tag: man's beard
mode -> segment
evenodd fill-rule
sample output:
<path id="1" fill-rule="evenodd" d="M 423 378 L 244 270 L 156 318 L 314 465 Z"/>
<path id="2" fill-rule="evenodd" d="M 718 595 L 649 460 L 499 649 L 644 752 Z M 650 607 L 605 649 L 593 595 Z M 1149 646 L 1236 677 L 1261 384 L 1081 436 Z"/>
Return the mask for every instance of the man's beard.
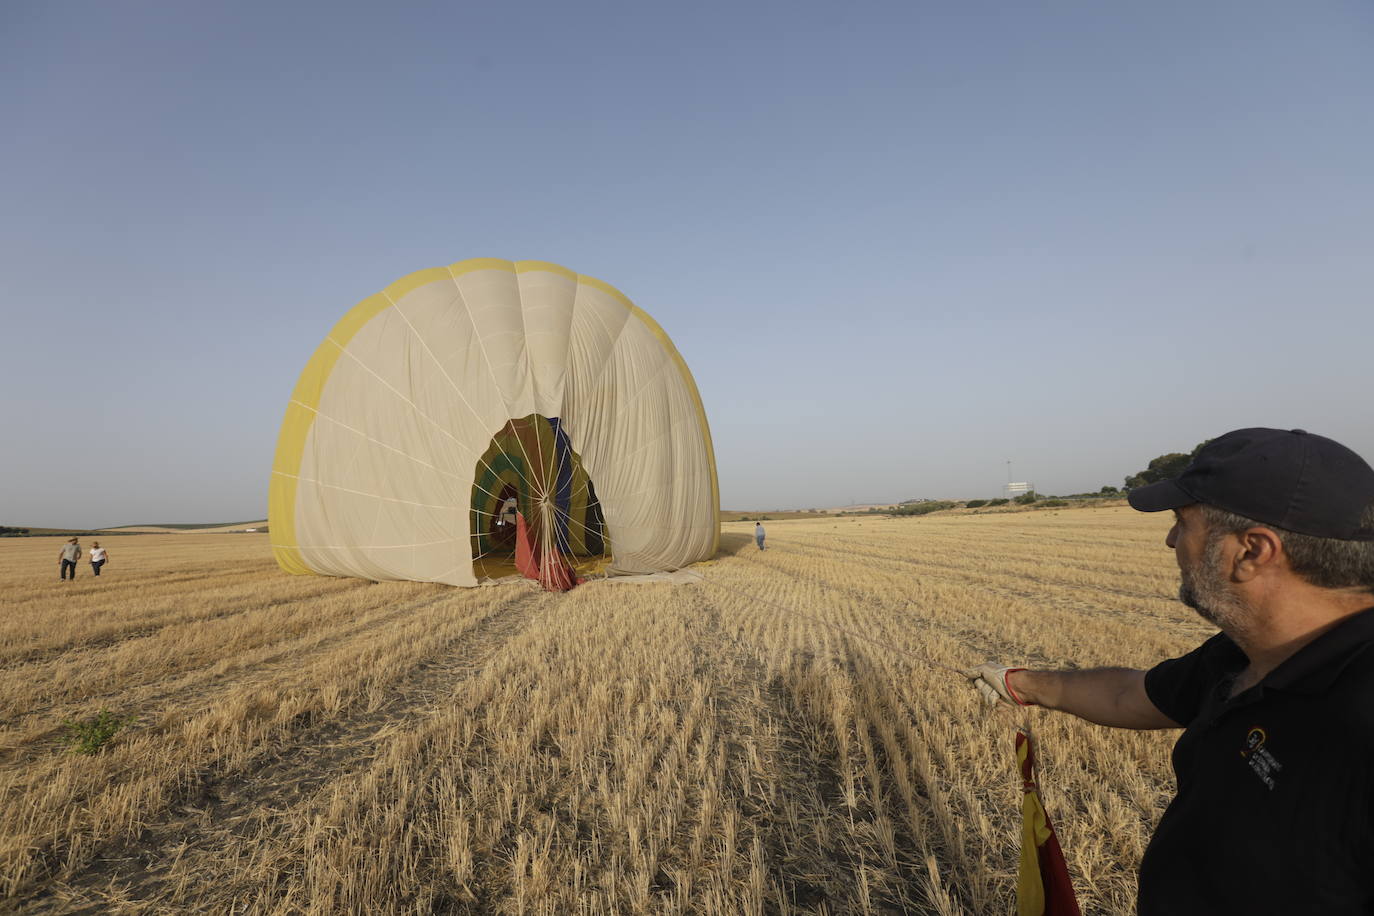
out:
<path id="1" fill-rule="evenodd" d="M 1200 616 L 1229 634 L 1244 631 L 1248 621 L 1245 605 L 1226 588 L 1222 554 L 1224 534 L 1209 531 L 1202 559 L 1191 568 L 1181 570 L 1180 601 L 1197 612 Z"/>

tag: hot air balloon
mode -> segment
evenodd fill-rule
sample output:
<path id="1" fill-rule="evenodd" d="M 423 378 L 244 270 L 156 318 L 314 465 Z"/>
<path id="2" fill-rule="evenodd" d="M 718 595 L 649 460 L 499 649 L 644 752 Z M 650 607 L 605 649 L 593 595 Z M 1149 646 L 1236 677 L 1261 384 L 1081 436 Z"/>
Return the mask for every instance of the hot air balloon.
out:
<path id="1" fill-rule="evenodd" d="M 408 275 L 346 313 L 309 360 L 291 396 L 279 437 L 269 491 L 269 525 L 276 562 L 289 573 L 440 582 L 463 587 L 520 573 L 560 590 L 591 574 L 630 575 L 674 570 L 714 555 L 719 537 L 718 487 L 707 417 L 690 371 L 662 327 L 611 285 L 546 262 L 473 259 Z"/>

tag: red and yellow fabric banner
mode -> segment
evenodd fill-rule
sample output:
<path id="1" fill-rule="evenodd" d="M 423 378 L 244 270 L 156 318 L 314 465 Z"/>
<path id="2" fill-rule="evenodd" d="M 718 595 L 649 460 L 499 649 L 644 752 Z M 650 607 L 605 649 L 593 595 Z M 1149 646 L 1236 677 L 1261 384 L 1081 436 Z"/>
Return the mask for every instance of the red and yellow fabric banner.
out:
<path id="1" fill-rule="evenodd" d="M 1068 873 L 1062 850 L 1041 800 L 1035 776 L 1035 762 L 1032 739 L 1026 731 L 1018 730 L 1016 737 L 1016 753 L 1023 784 L 1022 819 L 1022 843 L 1018 876 L 1017 907 L 1018 916 L 1081 916 Z"/>
<path id="2" fill-rule="evenodd" d="M 523 514 L 517 512 L 516 521 L 517 532 L 516 538 L 515 565 L 520 574 L 527 578 L 537 580 L 547 591 L 567 591 L 584 580 L 578 579 L 565 558 L 555 547 L 532 536 L 530 527 L 526 524 Z"/>

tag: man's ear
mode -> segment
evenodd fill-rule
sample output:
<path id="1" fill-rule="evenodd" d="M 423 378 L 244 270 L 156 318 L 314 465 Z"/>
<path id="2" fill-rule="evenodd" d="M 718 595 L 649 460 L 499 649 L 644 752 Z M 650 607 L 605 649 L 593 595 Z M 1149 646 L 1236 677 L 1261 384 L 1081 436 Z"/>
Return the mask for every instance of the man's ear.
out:
<path id="1" fill-rule="evenodd" d="M 1257 526 L 1238 533 L 1239 549 L 1233 560 L 1233 574 L 1236 581 L 1243 582 L 1248 581 L 1267 571 L 1272 570 L 1284 555 L 1282 541 L 1278 534 L 1268 527 Z"/>

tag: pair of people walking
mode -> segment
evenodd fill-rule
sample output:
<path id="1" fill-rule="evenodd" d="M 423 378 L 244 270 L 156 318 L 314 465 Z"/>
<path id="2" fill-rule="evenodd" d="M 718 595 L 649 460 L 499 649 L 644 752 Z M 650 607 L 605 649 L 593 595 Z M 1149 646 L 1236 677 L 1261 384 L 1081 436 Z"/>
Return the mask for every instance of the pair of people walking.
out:
<path id="1" fill-rule="evenodd" d="M 74 581 L 77 564 L 83 554 L 78 538 L 72 536 L 61 549 L 59 557 L 60 578 L 65 581 L 69 579 Z M 89 558 L 94 576 L 99 576 L 103 567 L 109 560 L 108 551 L 97 542 L 93 542 Z"/>

